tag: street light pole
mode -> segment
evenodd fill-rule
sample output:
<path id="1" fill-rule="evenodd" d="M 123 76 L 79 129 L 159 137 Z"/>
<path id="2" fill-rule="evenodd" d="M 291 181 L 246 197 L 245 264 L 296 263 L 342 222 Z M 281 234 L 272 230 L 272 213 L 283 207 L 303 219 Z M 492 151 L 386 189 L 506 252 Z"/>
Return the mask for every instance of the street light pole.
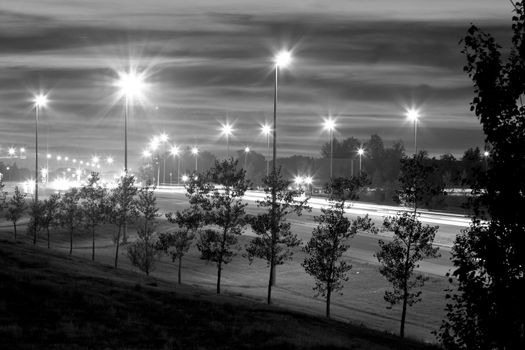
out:
<path id="1" fill-rule="evenodd" d="M 407 110 L 406 115 L 408 119 L 414 122 L 414 151 L 417 156 L 417 123 L 420 116 L 419 111 L 415 109 L 412 108 Z"/>
<path id="2" fill-rule="evenodd" d="M 38 103 L 36 105 L 35 132 L 35 204 L 39 203 L 38 202 L 38 177 L 39 173 L 38 168 L 38 129 L 39 111 L 40 107 Z M 35 219 L 36 221 L 36 216 Z M 36 231 L 36 226 L 35 229 Z"/>
<path id="3" fill-rule="evenodd" d="M 245 151 L 244 164 L 244 170 L 246 170 L 247 162 L 247 156 L 250 151 L 250 148 L 247 146 L 244 151 Z"/>
<path id="4" fill-rule="evenodd" d="M 329 133 L 330 141 L 330 178 L 334 177 L 333 176 L 333 129 L 331 128 Z"/>

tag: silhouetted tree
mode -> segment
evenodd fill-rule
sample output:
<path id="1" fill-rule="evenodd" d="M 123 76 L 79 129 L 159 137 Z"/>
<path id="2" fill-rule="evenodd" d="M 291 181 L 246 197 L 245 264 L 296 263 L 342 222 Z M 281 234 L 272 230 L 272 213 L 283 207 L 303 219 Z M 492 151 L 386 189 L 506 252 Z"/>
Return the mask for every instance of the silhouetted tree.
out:
<path id="1" fill-rule="evenodd" d="M 237 160 L 230 159 L 222 161 L 216 161 L 215 166 L 208 171 L 205 176 L 201 176 L 193 177 L 187 188 L 190 204 L 199 206 L 206 214 L 205 219 L 207 223 L 217 225 L 220 229 L 220 237 L 211 237 L 220 241 L 216 242 L 210 242 L 210 247 L 214 248 L 210 260 L 216 262 L 217 266 L 217 294 L 220 294 L 221 273 L 224 265 L 230 262 L 235 253 L 232 248 L 237 242 L 238 236 L 241 234 L 245 224 L 245 208 L 248 203 L 243 203 L 242 198 L 249 185 L 249 181 L 245 180 L 245 174 L 244 170 L 239 170 L 237 166 Z"/>
<path id="2" fill-rule="evenodd" d="M 84 223 L 92 235 L 92 260 L 95 260 L 95 235 L 96 227 L 103 223 L 105 219 L 106 191 L 99 183 L 100 178 L 98 173 L 93 172 L 90 176 L 86 185 L 81 188 L 80 195 L 81 202 L 80 203 L 84 217 Z"/>
<path id="3" fill-rule="evenodd" d="M 70 238 L 70 249 L 69 254 L 72 255 L 73 243 L 73 236 L 75 231 L 78 227 L 82 225 L 83 219 L 83 212 L 82 208 L 79 203 L 80 199 L 80 191 L 76 188 L 72 188 L 63 194 L 59 203 L 58 220 L 61 226 L 65 228 L 69 234 Z"/>
<path id="4" fill-rule="evenodd" d="M 58 214 L 60 199 L 60 194 L 52 194 L 42 202 L 42 213 L 41 217 L 39 221 L 42 228 L 46 231 L 47 235 L 47 243 L 49 249 L 50 247 L 50 226 L 56 226 L 59 224 L 58 219 Z"/>
<path id="5" fill-rule="evenodd" d="M 124 234 L 122 238 L 122 244 L 127 242 L 126 232 L 127 230 L 127 224 L 131 224 L 134 220 L 137 214 L 136 205 L 134 198 L 137 195 L 138 189 L 134 184 L 135 180 L 134 176 L 130 175 L 126 175 L 118 179 L 116 187 L 109 192 L 107 200 L 107 216 L 109 222 L 117 226 L 118 230 L 116 236 L 113 237 L 116 247 L 115 254 L 114 267 L 117 268 L 118 262 L 119 249 L 121 241 L 121 233 L 124 228 Z"/>
<path id="6" fill-rule="evenodd" d="M 148 275 L 155 267 L 155 259 L 157 255 L 157 239 L 155 235 L 156 221 L 159 209 L 156 203 L 156 197 L 152 188 L 148 187 L 144 187 L 139 190 L 136 202 L 136 211 L 140 214 L 137 225 L 137 240 L 129 244 L 127 251 L 128 256 L 132 264 Z"/>
<path id="7" fill-rule="evenodd" d="M 14 238 L 16 242 L 17 236 L 17 223 L 23 215 L 26 210 L 27 210 L 28 206 L 26 202 L 26 194 L 21 192 L 18 186 L 15 186 L 13 196 L 9 200 L 7 204 L 7 209 L 6 218 L 13 223 L 14 231 Z M 2 191 L 3 183 L 2 185 L 0 181 L 0 194 Z M 0 207 L 2 204 L 0 202 Z"/>
<path id="8" fill-rule="evenodd" d="M 37 239 L 38 234 L 42 228 L 40 221 L 43 214 L 43 205 L 42 201 L 36 201 L 32 200 L 29 205 L 29 213 L 30 219 L 27 226 L 27 233 L 33 236 L 33 244 L 36 245 Z"/>
<path id="9" fill-rule="evenodd" d="M 420 274 L 414 274 L 414 269 L 419 267 L 419 263 L 422 259 L 439 257 L 438 248 L 432 246 L 435 235 L 438 229 L 437 226 L 423 226 L 417 218 L 416 214 L 406 212 L 393 217 L 385 218 L 383 225 L 384 230 L 393 232 L 393 241 L 387 242 L 379 239 L 379 245 L 380 251 L 375 254 L 382 266 L 379 271 L 393 286 L 393 290 L 387 290 L 383 298 L 392 306 L 400 302 L 402 303 L 402 310 L 400 330 L 400 336 L 404 338 L 404 333 L 407 307 L 421 300 L 421 290 L 420 289 L 428 278 Z"/>
<path id="10" fill-rule="evenodd" d="M 341 259 L 343 255 L 349 248 L 348 239 L 354 236 L 358 230 L 374 230 L 373 224 L 368 217 L 351 220 L 345 216 L 345 211 L 347 199 L 356 199 L 358 190 L 366 183 L 365 177 L 356 177 L 352 178 L 335 178 L 326 186 L 326 192 L 330 194 L 330 207 L 321 209 L 322 214 L 313 218 L 318 225 L 313 230 L 312 237 L 303 249 L 308 254 L 303 261 L 302 265 L 307 273 L 314 277 L 315 285 L 313 289 L 317 291 L 316 296 L 321 295 L 326 298 L 326 317 L 330 317 L 331 296 L 333 292 L 341 292 L 344 282 L 348 280 L 348 273 L 352 267 L 347 261 Z"/>
<path id="11" fill-rule="evenodd" d="M 160 233 L 157 248 L 158 249 L 171 256 L 173 262 L 178 261 L 178 284 L 181 284 L 181 275 L 182 259 L 189 249 L 197 231 L 203 222 L 203 215 L 200 211 L 196 211 L 191 209 L 184 209 L 186 210 L 176 212 L 175 215 L 171 213 L 166 214 L 166 218 L 170 223 L 177 224 L 179 229 L 172 232 Z"/>
<path id="12" fill-rule="evenodd" d="M 286 221 L 287 216 L 291 214 L 301 215 L 303 209 L 310 209 L 306 206 L 307 198 L 297 199 L 302 195 L 302 191 L 289 189 L 291 182 L 283 179 L 280 168 L 275 172 L 271 172 L 269 176 L 263 178 L 264 190 L 266 195 L 264 200 L 257 201 L 257 206 L 264 211 L 256 215 L 249 220 L 252 229 L 256 235 L 249 243 L 246 248 L 248 258 L 251 264 L 254 258 L 258 258 L 266 260 L 267 264 L 270 268 L 267 297 L 267 303 L 271 304 L 271 289 L 275 274 L 275 266 L 283 264 L 292 258 L 293 252 L 291 248 L 299 246 L 300 242 L 296 234 L 292 233 L 290 223 Z M 272 202 L 272 187 L 275 191 L 276 197 L 276 205 L 273 209 Z M 276 230 L 271 230 L 274 226 L 272 220 L 273 216 L 276 221 Z"/>
<path id="13" fill-rule="evenodd" d="M 525 90 L 525 1 L 514 2 L 514 15 L 512 19 L 512 44 L 507 58 L 502 59 L 501 48 L 492 36 L 472 25 L 463 41 L 463 52 L 467 59 L 465 70 L 473 81 L 475 96 L 471 104 L 471 109 L 479 119 L 486 137 L 486 142 L 491 148 L 491 165 L 486 172 L 481 172 L 473 189 L 477 199 L 474 203 L 474 215 L 471 226 L 455 239 L 451 258 L 456 268 L 450 279 L 456 282 L 457 288 L 448 295 L 447 316 L 441 327 L 438 335 L 446 349 L 525 349 L 525 277 L 525 161 L 525 134 L 524 130 L 525 108 L 523 101 Z"/>
<path id="14" fill-rule="evenodd" d="M 398 202 L 404 205 L 413 207 L 415 214 L 418 208 L 421 204 L 429 205 L 434 197 L 443 194 L 443 183 L 441 178 L 435 176 L 436 168 L 429 160 L 425 151 L 421 151 L 411 157 L 404 157 L 401 161 L 401 170 L 399 178 L 399 188 L 396 193 Z"/>

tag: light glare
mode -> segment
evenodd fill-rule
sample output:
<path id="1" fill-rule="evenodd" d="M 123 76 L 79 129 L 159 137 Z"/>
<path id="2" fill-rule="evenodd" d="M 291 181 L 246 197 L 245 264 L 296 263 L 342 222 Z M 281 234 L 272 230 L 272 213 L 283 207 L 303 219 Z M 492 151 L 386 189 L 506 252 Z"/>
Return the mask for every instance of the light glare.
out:
<path id="1" fill-rule="evenodd" d="M 292 59 L 291 53 L 288 51 L 284 50 L 280 52 L 275 56 L 274 61 L 275 65 L 280 68 L 283 68 L 289 65 Z"/>

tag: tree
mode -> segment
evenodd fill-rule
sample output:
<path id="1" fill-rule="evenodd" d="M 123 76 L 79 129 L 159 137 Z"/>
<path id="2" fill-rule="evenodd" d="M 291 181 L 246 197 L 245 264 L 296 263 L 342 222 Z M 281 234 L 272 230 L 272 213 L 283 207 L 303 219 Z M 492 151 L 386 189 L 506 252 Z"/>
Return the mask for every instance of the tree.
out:
<path id="1" fill-rule="evenodd" d="M 248 257 L 251 264 L 255 257 L 266 260 L 267 264 L 270 268 L 267 297 L 267 303 L 271 304 L 271 289 L 275 274 L 275 266 L 284 264 L 284 262 L 290 260 L 293 254 L 292 248 L 297 247 L 300 243 L 297 235 L 292 233 L 290 223 L 286 221 L 286 217 L 291 214 L 301 215 L 303 209 L 310 209 L 306 206 L 307 198 L 297 199 L 302 193 L 302 191 L 296 190 L 289 190 L 290 181 L 284 180 L 281 174 L 280 168 L 268 176 L 263 178 L 264 190 L 266 195 L 265 199 L 261 201 L 257 201 L 257 206 L 264 209 L 263 213 L 258 214 L 249 220 L 250 225 L 256 236 L 246 247 Z M 272 190 L 275 191 L 276 199 L 276 205 L 273 209 L 272 202 Z M 277 229 L 273 231 L 272 210 L 275 215 L 276 225 Z"/>
<path id="2" fill-rule="evenodd" d="M 155 235 L 156 219 L 159 215 L 156 203 L 156 197 L 153 189 L 149 187 L 143 187 L 138 192 L 138 197 L 136 203 L 136 209 L 140 216 L 138 220 L 137 231 L 138 239 L 129 245 L 127 251 L 128 256 L 132 264 L 148 275 L 155 267 L 155 259 L 157 255 L 157 249 L 156 251 L 157 241 Z"/>
<path id="3" fill-rule="evenodd" d="M 37 239 L 38 234 L 42 228 L 40 221 L 43 214 L 43 204 L 40 200 L 38 201 L 31 201 L 29 205 L 29 213 L 30 219 L 28 223 L 27 230 L 28 234 L 33 235 L 33 244 L 36 245 Z"/>
<path id="4" fill-rule="evenodd" d="M 4 209 L 6 204 L 6 200 L 7 192 L 3 191 L 5 186 L 3 182 L 3 177 L 1 173 L 0 174 L 0 214 Z"/>
<path id="5" fill-rule="evenodd" d="M 434 197 L 443 193 L 443 183 L 442 179 L 433 177 L 436 172 L 436 166 L 431 164 L 425 151 L 420 151 L 417 155 L 402 158 L 401 163 L 401 170 L 399 178 L 399 188 L 396 193 L 397 197 L 397 202 L 407 206 L 412 206 L 415 214 L 419 205 L 424 204 L 429 205 Z"/>
<path id="6" fill-rule="evenodd" d="M 79 203 L 80 199 L 80 191 L 76 188 L 72 188 L 63 194 L 59 204 L 58 216 L 58 220 L 61 226 L 65 227 L 70 237 L 70 249 L 69 254 L 72 255 L 73 243 L 73 235 L 76 228 L 82 225 L 83 219 L 83 212 L 82 208 Z"/>
<path id="7" fill-rule="evenodd" d="M 209 255 L 211 260 L 217 263 L 217 294 L 220 294 L 221 273 L 224 265 L 230 262 L 235 253 L 232 248 L 236 243 L 245 225 L 245 208 L 247 204 L 242 202 L 242 198 L 250 183 L 245 178 L 245 171 L 237 168 L 238 161 L 231 158 L 223 161 L 216 161 L 214 166 L 203 176 L 194 176 L 187 187 L 190 204 L 200 207 L 205 214 L 205 223 L 217 225 L 220 229 L 218 240 L 209 246 L 213 248 Z"/>
<path id="8" fill-rule="evenodd" d="M 465 70 L 474 83 L 474 96 L 470 107 L 479 119 L 486 137 L 485 141 L 490 148 L 491 165 L 486 172 L 480 172 L 474 190 L 476 200 L 473 204 L 474 212 L 471 225 L 456 238 L 452 251 L 452 259 L 455 269 L 450 277 L 457 284 L 457 289 L 448 295 L 447 317 L 442 323 L 438 336 L 446 349 L 525 349 L 525 298 L 525 234 L 525 153 L 525 135 L 524 131 L 525 108 L 523 101 L 525 90 L 525 1 L 519 1 L 514 4 L 511 48 L 503 50 L 509 55 L 503 59 L 500 47 L 492 36 L 472 25 L 463 41 L 463 52 L 467 60 Z"/>
<path id="9" fill-rule="evenodd" d="M 117 268 L 118 262 L 119 249 L 121 241 L 121 236 L 122 230 L 124 227 L 124 234 L 122 237 L 122 244 L 127 242 L 126 232 L 128 223 L 132 223 L 137 213 L 134 198 L 137 195 L 138 189 L 134 184 L 135 180 L 134 176 L 130 175 L 125 175 L 119 179 L 115 188 L 111 190 L 108 196 L 107 214 L 109 222 L 117 226 L 117 235 L 113 237 L 114 242 L 116 245 L 114 267 Z"/>
<path id="10" fill-rule="evenodd" d="M 93 172 L 89 178 L 87 185 L 81 188 L 80 193 L 81 202 L 80 203 L 84 217 L 84 223 L 86 227 L 92 234 L 92 260 L 95 261 L 95 235 L 96 227 L 103 223 L 105 219 L 106 191 L 99 183 L 100 178 L 98 173 Z"/>
<path id="11" fill-rule="evenodd" d="M 47 236 L 47 240 L 48 248 L 50 248 L 50 226 L 56 226 L 58 223 L 58 214 L 60 199 L 60 194 L 51 194 L 48 199 L 45 199 L 42 203 L 42 214 L 39 222 L 43 230 L 46 230 Z"/>
<path id="12" fill-rule="evenodd" d="M 375 227 L 368 216 L 351 220 L 345 217 L 346 199 L 356 199 L 358 190 L 366 183 L 366 178 L 362 177 L 352 178 L 335 178 L 326 186 L 325 191 L 330 194 L 331 203 L 329 207 L 321 209 L 322 214 L 313 218 L 318 225 L 314 228 L 311 238 L 304 247 L 304 251 L 308 254 L 302 264 L 308 274 L 314 277 L 316 297 L 320 295 L 326 298 L 326 317 L 330 317 L 330 310 L 331 296 L 333 292 L 341 292 L 344 282 L 348 280 L 348 273 L 352 267 L 347 261 L 341 261 L 342 256 L 349 248 L 348 239 L 354 236 L 358 230 L 369 230 L 374 231 Z"/>
<path id="13" fill-rule="evenodd" d="M 14 229 L 14 238 L 16 242 L 17 236 L 17 223 L 23 215 L 26 210 L 27 210 L 28 206 L 26 202 L 26 195 L 20 191 L 18 186 L 15 186 L 13 195 L 8 202 L 7 212 L 6 214 L 6 218 L 13 223 Z M 1 191 L 1 185 L 0 187 L 0 193 Z"/>
<path id="14" fill-rule="evenodd" d="M 380 250 L 376 254 L 377 259 L 382 265 L 379 271 L 393 286 L 393 290 L 389 290 L 385 292 L 384 299 L 390 304 L 390 307 L 402 301 L 402 310 L 400 330 L 400 336 L 404 338 L 404 332 L 406 316 L 407 306 L 411 306 L 421 300 L 421 290 L 417 289 L 422 287 L 428 278 L 420 274 L 415 274 L 414 269 L 419 267 L 419 261 L 428 258 L 434 258 L 439 257 L 438 248 L 434 248 L 432 244 L 438 228 L 437 226 L 422 225 L 415 214 L 405 212 L 394 217 L 385 218 L 383 225 L 383 229 L 393 232 L 393 241 L 387 242 L 379 239 L 379 246 Z"/>
<path id="15" fill-rule="evenodd" d="M 166 214 L 166 217 L 170 223 L 178 224 L 179 229 L 173 232 L 160 233 L 157 248 L 158 249 L 171 256 L 173 262 L 178 261 L 178 284 L 181 284 L 181 273 L 182 259 L 188 251 L 195 236 L 196 232 L 201 225 L 203 220 L 202 214 L 198 211 L 188 209 L 176 212 L 175 216 L 171 213 Z"/>
<path id="16" fill-rule="evenodd" d="M 157 244 L 154 235 L 154 226 L 145 223 L 145 219 L 142 217 L 138 220 L 139 224 L 137 231 L 138 239 L 130 244 L 127 249 L 127 253 L 131 263 L 142 271 L 147 275 L 155 269 L 155 258 L 157 255 L 156 246 Z"/>

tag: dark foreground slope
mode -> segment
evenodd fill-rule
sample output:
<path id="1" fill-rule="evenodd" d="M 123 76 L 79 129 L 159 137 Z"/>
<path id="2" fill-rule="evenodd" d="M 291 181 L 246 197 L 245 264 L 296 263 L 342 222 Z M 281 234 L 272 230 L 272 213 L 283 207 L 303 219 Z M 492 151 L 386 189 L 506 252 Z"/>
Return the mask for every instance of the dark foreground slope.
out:
<path id="1" fill-rule="evenodd" d="M 235 296 L 227 295 L 216 296 L 211 292 L 192 286 L 176 286 L 159 279 L 149 278 L 129 271 L 117 270 L 105 265 L 24 244 L 0 241 L 0 341 L 2 349 L 44 348 L 67 349 L 256 349 L 427 349 L 425 345 L 411 342 L 405 343 L 393 336 L 338 322 L 287 311 Z"/>

